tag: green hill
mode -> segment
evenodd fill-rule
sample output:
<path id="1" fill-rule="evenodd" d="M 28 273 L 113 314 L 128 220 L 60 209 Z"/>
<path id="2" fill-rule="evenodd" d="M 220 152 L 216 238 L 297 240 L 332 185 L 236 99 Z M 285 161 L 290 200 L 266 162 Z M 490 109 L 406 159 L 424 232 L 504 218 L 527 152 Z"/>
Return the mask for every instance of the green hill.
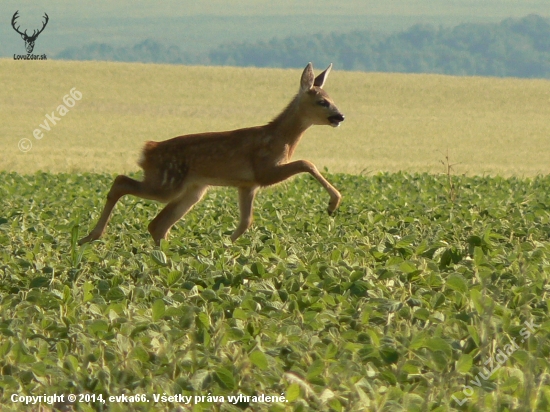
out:
<path id="1" fill-rule="evenodd" d="M 342 70 L 378 72 L 426 73 L 531 78 L 550 78 L 550 19 L 534 14 L 518 19 L 508 18 L 500 22 L 466 23 L 450 26 L 418 24 L 398 32 L 389 33 L 383 30 L 375 30 L 368 23 L 358 29 L 351 26 L 343 30 L 335 31 L 328 28 L 318 32 L 297 35 L 282 31 L 269 40 L 256 36 L 246 37 L 247 41 L 227 39 L 220 45 L 191 52 L 183 45 L 175 45 L 173 41 L 157 41 L 150 38 L 130 46 L 116 46 L 106 43 L 94 42 L 65 49 L 54 57 L 66 60 L 89 60 L 202 65 L 223 65 L 259 67 L 301 68 L 305 57 L 322 65 L 332 62 Z"/>

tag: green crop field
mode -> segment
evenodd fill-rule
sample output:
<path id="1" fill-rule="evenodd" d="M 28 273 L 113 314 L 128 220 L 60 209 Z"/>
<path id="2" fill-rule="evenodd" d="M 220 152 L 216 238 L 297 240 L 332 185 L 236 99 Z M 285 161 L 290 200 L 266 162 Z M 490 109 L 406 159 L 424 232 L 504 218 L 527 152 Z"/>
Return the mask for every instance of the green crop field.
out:
<path id="1" fill-rule="evenodd" d="M 250 411 L 546 411 L 550 407 L 548 294 L 550 275 L 550 178 L 450 177 L 424 174 L 383 174 L 372 177 L 329 175 L 345 199 L 335 218 L 325 214 L 326 194 L 312 178 L 300 178 L 263 192 L 257 200 L 256 225 L 233 245 L 227 240 L 236 222 L 236 195 L 228 190 L 215 190 L 173 229 L 170 240 L 155 248 L 145 228 L 160 207 L 130 198 L 119 205 L 104 239 L 80 248 L 75 241 L 96 217 L 113 176 L 100 174 L 38 174 L 27 176 L 4 172 L 0 174 L 0 388 L 3 410 L 29 410 L 13 400 L 12 395 L 93 394 L 106 402 L 78 402 L 78 410 L 147 410 L 240 411 L 248 406 Z M 233 406 L 238 393 L 249 396 L 277 396 L 277 402 L 244 400 Z M 108 397 L 146 395 L 148 402 L 122 403 Z M 192 396 L 192 400 L 155 401 L 153 394 Z"/>
<path id="2" fill-rule="evenodd" d="M 79 62 L 24 62 L 0 60 L 1 113 L 0 140 L 5 153 L 0 159 L 0 169 L 29 173 L 39 170 L 58 172 L 94 171 L 115 173 L 136 171 L 139 151 L 145 140 L 162 140 L 188 133 L 231 129 L 267 123 L 283 109 L 298 89 L 300 72 L 293 70 Z M 343 72 L 335 67 L 325 87 L 347 118 L 340 128 L 316 127 L 308 131 L 298 149 L 297 156 L 310 159 L 321 168 L 328 167 L 329 171 L 351 173 L 388 171 L 440 172 L 444 170 L 440 162 L 448 154 L 456 174 L 475 174 L 531 176 L 549 173 L 550 166 L 550 81 L 440 76 Z M 83 96 L 47 132 L 39 127 L 54 113 L 73 87 Z M 17 148 L 21 139 L 29 139 L 33 148 L 24 153 Z M 32 135 L 35 129 L 43 131 L 40 141 Z"/>
<path id="3" fill-rule="evenodd" d="M 213 190 L 171 231 L 170 238 L 155 247 L 146 226 L 163 206 L 128 196 L 119 203 L 103 238 L 80 247 L 76 241 L 94 226 L 115 173 L 126 172 L 139 176 L 135 162 L 144 140 L 162 140 L 184 133 L 228 129 L 264 123 L 276 115 L 298 89 L 299 71 L 66 62 L 16 62 L 0 59 L 1 108 L 0 141 L 4 150 L 0 162 L 0 410 L 159 411 L 471 411 L 546 411 L 550 409 L 550 285 L 549 81 L 500 79 L 332 72 L 325 88 L 347 116 L 340 128 L 316 127 L 307 132 L 297 154 L 329 169 L 325 174 L 344 197 L 336 216 L 326 215 L 327 194 L 314 179 L 304 175 L 260 192 L 255 203 L 255 224 L 234 244 L 228 239 L 238 221 L 237 192 L 223 188 Z M 58 116 L 47 132 L 43 127 L 48 116 Z"/>

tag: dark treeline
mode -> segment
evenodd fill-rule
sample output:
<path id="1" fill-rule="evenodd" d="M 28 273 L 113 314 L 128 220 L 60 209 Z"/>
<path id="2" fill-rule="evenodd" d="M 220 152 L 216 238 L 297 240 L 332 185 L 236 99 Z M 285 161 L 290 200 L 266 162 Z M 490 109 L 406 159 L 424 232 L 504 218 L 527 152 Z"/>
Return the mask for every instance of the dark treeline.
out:
<path id="1" fill-rule="evenodd" d="M 203 55 L 188 53 L 181 50 L 178 46 L 170 45 L 164 45 L 152 39 L 148 39 L 133 46 L 127 47 L 114 47 L 110 45 L 102 43 L 92 43 L 78 48 L 74 47 L 66 49 L 55 56 L 57 59 L 70 60 L 91 60 L 114 61 L 156 63 L 183 64 L 209 64 L 207 55 Z"/>
<path id="2" fill-rule="evenodd" d="M 213 50 L 200 54 L 189 54 L 174 46 L 164 46 L 156 42 L 149 40 L 128 48 L 116 48 L 101 44 L 89 45 L 79 49 L 67 49 L 56 57 L 65 59 L 135 61 L 181 64 L 197 64 L 293 68 L 303 67 L 305 61 L 314 61 L 319 65 L 331 62 L 343 70 L 418 73 L 437 73 L 457 75 L 507 76 L 535 78 L 550 78 L 550 20 L 536 15 L 532 15 L 519 19 L 507 19 L 499 23 L 485 24 L 462 24 L 451 28 L 426 25 L 416 25 L 403 32 L 388 34 L 370 31 L 358 31 L 347 33 L 333 33 L 291 37 L 263 42 L 247 42 L 235 44 L 224 44 Z"/>

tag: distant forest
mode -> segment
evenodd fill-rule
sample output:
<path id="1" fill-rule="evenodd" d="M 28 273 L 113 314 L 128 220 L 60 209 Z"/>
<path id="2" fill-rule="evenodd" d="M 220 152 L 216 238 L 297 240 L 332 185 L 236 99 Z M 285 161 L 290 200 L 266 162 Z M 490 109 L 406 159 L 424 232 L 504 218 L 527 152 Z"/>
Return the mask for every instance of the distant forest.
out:
<path id="1" fill-rule="evenodd" d="M 309 36 L 298 36 L 261 42 L 249 42 L 225 44 L 204 53 L 189 53 L 174 45 L 164 45 L 149 39 L 130 47 L 115 47 L 105 44 L 92 44 L 77 48 L 67 49 L 57 55 L 57 59 L 80 60 L 99 60 L 166 63 L 293 68 L 304 67 L 304 62 L 312 61 L 320 65 L 332 62 L 341 70 L 418 73 L 437 73 L 455 75 L 470 75 L 535 78 L 550 78 L 550 20 L 534 14 L 520 19 L 507 19 L 499 23 L 463 24 L 450 28 L 427 25 L 416 25 L 402 32 L 390 34 L 371 31 L 355 31 L 347 33 L 322 33 Z"/>

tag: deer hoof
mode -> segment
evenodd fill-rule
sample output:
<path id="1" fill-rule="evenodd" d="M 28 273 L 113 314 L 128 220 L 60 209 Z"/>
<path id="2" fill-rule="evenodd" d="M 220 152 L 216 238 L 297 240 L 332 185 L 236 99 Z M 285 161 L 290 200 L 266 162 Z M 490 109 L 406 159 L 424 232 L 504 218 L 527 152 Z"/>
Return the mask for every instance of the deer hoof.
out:
<path id="1" fill-rule="evenodd" d="M 89 233 L 86 237 L 83 238 L 78 241 L 78 245 L 83 245 L 83 244 L 91 242 L 98 239 L 102 236 L 103 232 L 104 231 L 99 232 L 94 230 L 93 231 Z"/>
<path id="2" fill-rule="evenodd" d="M 339 206 L 341 201 L 341 197 L 334 199 L 329 202 L 328 210 L 327 208 L 328 214 L 332 216 L 335 213 Z"/>
<path id="3" fill-rule="evenodd" d="M 86 243 L 88 243 L 92 241 L 97 239 L 90 235 L 87 236 L 83 238 L 78 241 L 78 245 L 82 245 Z"/>

